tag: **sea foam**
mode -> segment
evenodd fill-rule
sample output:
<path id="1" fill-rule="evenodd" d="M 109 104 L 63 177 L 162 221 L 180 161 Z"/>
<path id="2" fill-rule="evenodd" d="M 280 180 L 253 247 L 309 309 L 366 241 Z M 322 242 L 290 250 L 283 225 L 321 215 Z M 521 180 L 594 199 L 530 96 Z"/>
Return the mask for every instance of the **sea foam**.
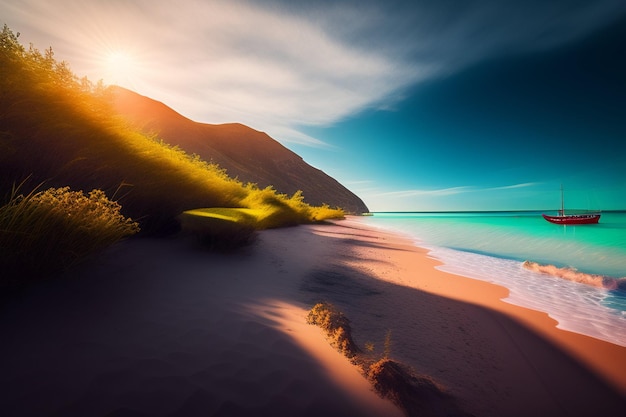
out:
<path id="1" fill-rule="evenodd" d="M 596 273 L 623 277 L 626 256 L 623 231 L 626 226 L 626 217 L 622 214 L 607 215 L 605 223 L 598 228 L 552 227 L 537 214 L 522 216 L 501 215 L 461 214 L 422 215 L 418 213 L 400 213 L 363 218 L 358 221 L 383 230 L 394 231 L 414 241 L 416 245 L 431 250 L 430 255 L 442 261 L 440 270 L 496 284 L 509 289 L 509 296 L 502 301 L 546 313 L 558 322 L 558 328 L 586 335 L 626 347 L 626 301 L 625 278 L 608 278 L 602 274 L 595 278 L 590 273 L 584 278 L 585 284 L 553 275 L 527 270 L 523 265 L 523 259 L 539 260 L 548 265 L 555 263 L 563 265 L 579 264 Z M 602 235 L 599 246 L 597 236 Z"/>
<path id="2" fill-rule="evenodd" d="M 509 296 L 502 300 L 506 302 L 546 313 L 558 322 L 557 328 L 586 335 L 626 347 L 626 306 L 615 304 L 615 298 L 624 300 L 624 297 L 610 297 L 612 291 L 606 288 L 582 283 L 527 269 L 518 261 L 440 247 L 426 247 L 432 256 L 444 263 L 437 268 L 443 271 L 488 282 L 505 287 L 509 290 Z M 612 299 L 611 304 L 604 301 L 610 298 Z M 424 246 L 422 242 L 418 246 Z"/>
<path id="3" fill-rule="evenodd" d="M 575 282 L 600 288 L 604 288 L 610 290 L 626 290 L 626 278 L 614 278 L 596 274 L 590 274 L 582 272 L 570 267 L 558 267 L 554 265 L 544 265 L 527 260 L 522 263 L 523 267 L 531 271 L 546 274 L 555 277 Z"/>

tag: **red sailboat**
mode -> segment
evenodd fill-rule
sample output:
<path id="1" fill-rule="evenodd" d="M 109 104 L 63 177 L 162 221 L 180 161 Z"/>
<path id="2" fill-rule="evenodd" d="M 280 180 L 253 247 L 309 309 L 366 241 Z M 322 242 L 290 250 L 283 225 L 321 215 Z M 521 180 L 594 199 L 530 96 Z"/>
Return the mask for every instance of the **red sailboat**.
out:
<path id="1" fill-rule="evenodd" d="M 599 213 L 573 214 L 566 215 L 564 209 L 563 188 L 561 184 L 561 208 L 558 215 L 554 216 L 543 214 L 542 215 L 544 219 L 551 223 L 564 225 L 598 224 L 601 214 Z"/>

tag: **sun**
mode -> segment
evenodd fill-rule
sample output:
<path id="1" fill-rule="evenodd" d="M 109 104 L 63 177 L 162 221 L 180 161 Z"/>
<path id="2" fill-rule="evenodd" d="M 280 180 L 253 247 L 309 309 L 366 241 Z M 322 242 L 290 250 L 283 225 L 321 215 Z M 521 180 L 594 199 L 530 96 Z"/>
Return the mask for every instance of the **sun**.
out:
<path id="1" fill-rule="evenodd" d="M 132 54 L 124 50 L 115 50 L 107 53 L 104 58 L 104 62 L 106 78 L 108 82 L 116 84 L 125 84 L 131 81 L 137 70 L 136 60 Z"/>

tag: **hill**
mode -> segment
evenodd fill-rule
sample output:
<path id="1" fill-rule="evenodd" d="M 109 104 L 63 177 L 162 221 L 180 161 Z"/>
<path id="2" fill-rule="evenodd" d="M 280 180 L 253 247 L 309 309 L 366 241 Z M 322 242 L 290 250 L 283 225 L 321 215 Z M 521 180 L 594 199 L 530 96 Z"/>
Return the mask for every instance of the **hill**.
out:
<path id="1" fill-rule="evenodd" d="M 27 50 L 20 44 L 17 36 L 5 25 L 0 36 L 0 207 L 12 199 L 15 204 L 22 200 L 15 194 L 15 185 L 22 184 L 19 192 L 26 195 L 37 190 L 66 187 L 70 190 L 88 192 L 96 188 L 121 205 L 121 213 L 137 221 L 144 233 L 170 233 L 176 231 L 180 214 L 189 210 L 209 208 L 229 208 L 228 217 L 221 212 L 202 212 L 203 217 L 227 218 L 232 223 L 242 222 L 255 229 L 285 226 L 343 216 L 342 212 L 328 207 L 313 207 L 303 202 L 301 193 L 285 194 L 270 188 L 260 188 L 228 177 L 222 168 L 167 144 L 157 137 L 140 132 L 117 114 L 113 103 L 114 90 L 101 84 L 93 85 L 88 79 L 78 79 L 70 70 L 67 62 L 57 62 L 51 48 L 41 52 L 32 46 Z M 7 237 L 9 244 L 13 236 L 22 235 L 21 231 L 10 229 L 15 220 L 0 217 L 0 235 Z M 72 202 L 74 194 L 67 194 Z"/>
<path id="2" fill-rule="evenodd" d="M 114 98 L 115 109 L 145 133 L 153 133 L 168 144 L 177 146 L 189 153 L 195 153 L 205 160 L 217 164 L 226 170 L 229 176 L 236 178 L 244 183 L 256 183 L 261 189 L 271 185 L 280 193 L 291 195 L 301 189 L 305 202 L 317 206 L 327 204 L 332 207 L 339 207 L 350 213 L 360 214 L 369 211 L 362 200 L 330 176 L 306 163 L 302 158 L 266 134 L 237 123 L 215 125 L 194 122 L 178 113 L 164 104 L 121 87 L 113 86 L 111 90 Z"/>

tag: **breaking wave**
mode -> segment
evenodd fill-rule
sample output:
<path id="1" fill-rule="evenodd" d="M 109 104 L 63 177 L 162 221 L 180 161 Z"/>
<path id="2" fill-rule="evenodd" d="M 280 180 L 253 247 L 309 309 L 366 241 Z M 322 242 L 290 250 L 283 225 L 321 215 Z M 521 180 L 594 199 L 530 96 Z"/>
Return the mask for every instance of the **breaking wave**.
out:
<path id="1" fill-rule="evenodd" d="M 601 275 L 584 273 L 570 267 L 563 267 L 561 268 L 554 265 L 544 265 L 527 260 L 523 262 L 523 267 L 531 271 L 541 273 L 579 283 L 610 290 L 619 290 L 626 291 L 626 277 L 622 278 L 614 278 Z"/>

